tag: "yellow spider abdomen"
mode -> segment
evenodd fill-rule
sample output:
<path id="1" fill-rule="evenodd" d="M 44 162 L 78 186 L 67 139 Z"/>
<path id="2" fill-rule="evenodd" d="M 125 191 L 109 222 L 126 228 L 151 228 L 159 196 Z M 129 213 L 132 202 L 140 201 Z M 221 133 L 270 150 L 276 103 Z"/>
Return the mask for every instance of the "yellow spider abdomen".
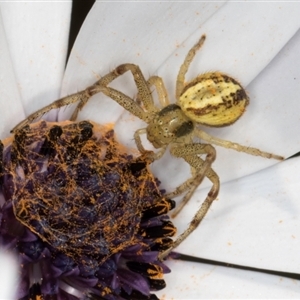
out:
<path id="1" fill-rule="evenodd" d="M 185 87 L 181 95 L 178 100 L 178 104 L 182 110 L 191 120 L 204 125 L 218 127 L 229 125 L 235 122 L 243 113 L 249 101 L 249 99 L 244 88 L 234 79 L 220 72 L 211 72 L 200 75 L 187 85 Z"/>

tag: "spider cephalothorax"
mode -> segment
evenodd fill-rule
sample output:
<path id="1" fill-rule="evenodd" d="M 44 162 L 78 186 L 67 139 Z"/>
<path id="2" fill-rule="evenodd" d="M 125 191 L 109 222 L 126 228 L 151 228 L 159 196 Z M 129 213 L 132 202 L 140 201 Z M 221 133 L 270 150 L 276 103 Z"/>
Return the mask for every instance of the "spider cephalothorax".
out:
<path id="1" fill-rule="evenodd" d="M 170 104 L 157 113 L 155 113 L 153 117 L 150 121 L 146 129 L 147 139 L 152 143 L 155 148 L 160 148 L 170 144 L 175 141 L 179 141 L 184 140 L 193 132 L 194 128 L 194 122 L 187 118 L 181 109 L 177 104 Z"/>

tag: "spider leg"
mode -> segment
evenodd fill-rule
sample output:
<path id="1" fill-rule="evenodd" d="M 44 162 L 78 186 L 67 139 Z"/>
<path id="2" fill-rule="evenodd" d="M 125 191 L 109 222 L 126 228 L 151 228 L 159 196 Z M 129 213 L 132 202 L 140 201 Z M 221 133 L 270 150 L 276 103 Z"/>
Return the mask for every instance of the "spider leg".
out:
<path id="1" fill-rule="evenodd" d="M 128 71 L 132 73 L 138 92 L 137 96 L 139 100 L 142 104 L 146 111 L 157 111 L 159 110 L 155 107 L 149 86 L 140 69 L 137 65 L 127 63 L 119 66 L 96 82 L 91 88 L 94 91 L 102 92 L 106 95 L 114 100 L 126 109 L 130 106 L 130 112 L 139 117 L 141 117 L 136 114 L 140 114 L 139 112 L 135 113 L 132 111 L 137 110 L 138 111 L 142 109 L 136 107 L 140 106 L 135 101 L 124 94 L 120 92 L 116 93 L 118 91 L 107 86 L 114 80 Z M 87 102 L 81 101 L 78 105 L 72 116 L 76 117 L 78 113 L 83 107 Z M 135 105 L 131 102 L 131 106 L 127 104 L 129 99 L 137 104 Z M 108 89 L 101 89 L 101 87 L 105 87 Z"/>
<path id="2" fill-rule="evenodd" d="M 148 150 L 145 150 L 144 146 L 143 148 L 142 142 L 140 136 L 141 135 L 146 133 L 146 129 L 144 129 L 146 128 L 140 129 L 136 131 L 135 130 L 134 136 L 135 142 L 138 149 L 140 153 L 144 153 Z"/>
<path id="3" fill-rule="evenodd" d="M 107 96 L 114 100 L 125 109 L 137 117 L 141 119 L 147 123 L 151 120 L 152 116 L 153 115 L 146 112 L 140 107 L 136 101 L 123 93 L 117 90 L 110 87 L 98 85 L 92 85 L 94 86 L 90 87 L 92 94 L 100 93 L 101 92 Z"/>
<path id="4" fill-rule="evenodd" d="M 192 179 L 191 183 L 191 187 L 185 195 L 183 199 L 178 203 L 175 209 L 171 215 L 172 218 L 175 218 L 181 211 L 191 198 L 196 190 L 203 180 L 204 178 L 201 174 L 197 174 L 194 178 L 190 178 Z M 205 176 L 206 177 L 211 180 L 211 181 L 215 187 L 214 186 L 215 191 L 213 193 L 217 195 L 219 191 L 219 178 L 218 176 L 212 168 L 209 168 L 206 173 Z M 166 196 L 170 198 L 173 198 L 168 195 Z"/>
<path id="5" fill-rule="evenodd" d="M 28 116 L 28 117 L 16 125 L 10 132 L 14 133 L 18 130 L 31 123 L 36 119 L 42 116 L 53 109 L 56 109 L 76 102 L 87 101 L 92 96 L 90 93 L 89 89 L 87 89 L 82 91 L 65 97 L 57 100 L 37 111 Z"/>
<path id="6" fill-rule="evenodd" d="M 204 36 L 203 34 L 200 39 L 189 51 L 183 63 L 180 68 L 179 72 L 177 76 L 176 85 L 176 98 L 178 102 L 178 100 L 181 94 L 185 84 L 185 76 L 191 63 L 195 56 L 197 52 L 202 46 L 206 38 L 205 34 Z"/>
<path id="7" fill-rule="evenodd" d="M 206 141 L 206 142 L 226 148 L 232 149 L 241 152 L 256 156 L 260 156 L 266 158 L 279 160 L 283 160 L 285 158 L 284 157 L 270 153 L 259 150 L 260 149 L 245 146 L 229 141 L 220 139 L 212 136 L 199 129 L 195 129 L 195 135 L 201 139 Z"/>
<path id="8" fill-rule="evenodd" d="M 189 200 L 205 176 L 213 183 L 213 185 L 206 198 L 195 215 L 189 226 L 173 243 L 169 249 L 160 253 L 159 258 L 164 259 L 169 253 L 186 239 L 198 226 L 204 218 L 212 203 L 216 198 L 218 194 L 220 185 L 218 175 L 212 170 L 211 165 L 215 159 L 216 155 L 215 149 L 210 144 L 188 144 L 183 146 L 171 149 L 171 153 L 175 156 L 184 158 L 196 172 L 194 177 L 184 183 L 172 193 L 166 196 L 168 196 L 181 193 L 186 190 L 188 191 L 184 198 L 182 203 L 179 208 L 179 211 L 175 212 L 176 215 Z M 206 159 L 204 161 L 197 155 L 207 153 Z"/>
<path id="9" fill-rule="evenodd" d="M 203 144 L 197 143 L 199 144 L 188 144 L 171 148 L 170 151 L 172 155 L 179 158 L 183 158 L 186 162 L 190 164 L 194 174 L 193 177 L 185 181 L 172 192 L 165 195 L 170 198 L 180 195 L 186 191 L 191 189 L 197 177 L 200 181 L 198 185 L 199 185 L 206 175 L 216 157 L 216 152 L 213 146 L 207 144 Z M 198 155 L 202 154 L 208 154 L 204 162 Z"/>
<path id="10" fill-rule="evenodd" d="M 167 148 L 167 146 L 161 147 L 160 150 L 155 153 L 156 152 L 146 150 L 142 144 L 141 138 L 140 137 L 141 135 L 146 133 L 146 128 L 145 128 L 137 130 L 134 134 L 134 137 L 136 145 L 138 149 L 141 154 L 148 153 L 152 158 L 152 162 L 161 158 L 165 152 Z"/>
<path id="11" fill-rule="evenodd" d="M 170 104 L 170 102 L 167 91 L 162 78 L 158 76 L 152 76 L 147 80 L 149 87 L 154 86 L 157 92 L 159 101 L 162 107 L 164 107 Z"/>
<path id="12" fill-rule="evenodd" d="M 110 73 L 100 79 L 97 84 L 107 86 L 111 81 L 129 71 L 132 73 L 138 92 L 138 96 L 146 110 L 147 111 L 151 111 L 155 110 L 156 111 L 151 93 L 149 86 L 139 67 L 139 66 L 132 64 L 126 63 L 128 64 L 123 64 L 119 66 L 114 70 Z"/>

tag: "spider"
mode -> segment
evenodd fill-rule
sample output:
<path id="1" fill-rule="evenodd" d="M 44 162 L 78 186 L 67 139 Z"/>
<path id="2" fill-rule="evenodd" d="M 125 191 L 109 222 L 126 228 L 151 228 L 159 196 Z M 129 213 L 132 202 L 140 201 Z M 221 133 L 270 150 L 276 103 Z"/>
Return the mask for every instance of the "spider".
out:
<path id="1" fill-rule="evenodd" d="M 190 199 L 205 177 L 211 181 L 212 186 L 206 198 L 193 218 L 187 229 L 175 240 L 170 248 L 160 254 L 159 258 L 163 259 L 192 233 L 202 221 L 219 192 L 220 184 L 218 175 L 212 168 L 212 164 L 216 158 L 216 150 L 211 144 L 262 157 L 283 160 L 282 156 L 269 153 L 260 150 L 217 138 L 210 135 L 200 128 L 199 125 L 215 127 L 221 127 L 230 125 L 237 121 L 243 114 L 249 102 L 249 98 L 245 90 L 237 80 L 221 72 L 210 72 L 202 74 L 189 82 L 185 82 L 185 76 L 194 57 L 205 41 L 206 36 L 202 35 L 198 42 L 191 48 L 186 56 L 177 76 L 176 87 L 176 103 L 171 104 L 162 78 L 152 75 L 147 81 L 138 66 L 130 63 L 120 65 L 85 90 L 61 99 L 38 111 L 16 126 L 13 130 L 22 127 L 50 110 L 72 103 L 79 102 L 70 120 L 75 120 L 78 114 L 92 95 L 101 92 L 115 101 L 131 113 L 147 123 L 147 127 L 136 131 L 134 137 L 138 150 L 144 154 L 149 153 L 153 161 L 161 158 L 168 147 L 173 156 L 184 159 L 190 165 L 192 176 L 180 185 L 172 192 L 165 196 L 171 198 L 186 193 L 172 216 L 176 216 Z M 121 92 L 108 86 L 115 79 L 128 71 L 132 73 L 138 91 L 137 99 L 133 99 Z M 140 136 L 145 133 L 147 138 L 158 151 L 154 154 L 143 147 Z M 161 107 L 155 106 L 151 90 L 152 86 L 156 89 Z M 195 136 L 207 143 L 195 143 L 193 140 Z M 202 155 L 206 155 L 205 159 L 201 158 Z"/>

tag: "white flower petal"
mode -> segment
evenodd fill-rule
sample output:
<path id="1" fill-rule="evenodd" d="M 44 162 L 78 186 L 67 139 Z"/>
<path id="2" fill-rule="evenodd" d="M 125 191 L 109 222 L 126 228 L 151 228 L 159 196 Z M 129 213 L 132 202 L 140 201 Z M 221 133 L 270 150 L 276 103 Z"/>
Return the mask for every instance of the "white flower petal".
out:
<path id="1" fill-rule="evenodd" d="M 299 282 L 289 279 L 277 276 L 263 274 L 254 272 L 237 270 L 223 267 L 179 261 L 170 261 L 168 264 L 173 272 L 165 276 L 167 287 L 161 291 L 154 293 L 161 299 L 183 300 L 200 299 L 299 299 Z"/>
<path id="2" fill-rule="evenodd" d="M 146 75 L 153 74 L 164 61 L 174 50 L 177 44 L 186 38 L 187 34 L 194 31 L 223 4 L 211 3 L 174 3 L 140 3 L 126 2 L 110 3 L 96 2 L 85 21 L 78 36 L 69 59 L 64 80 L 63 95 L 69 94 L 85 88 L 117 66 L 122 63 L 131 62 L 139 65 Z M 103 101 L 100 95 L 95 100 L 90 102 L 80 115 L 80 119 L 90 118 L 100 123 L 107 122 L 115 122 L 124 110 L 111 100 Z M 129 86 L 128 93 L 133 96 L 135 92 L 135 83 L 127 84 L 126 78 L 120 81 Z M 60 119 L 66 118 L 63 110 Z"/>
<path id="3" fill-rule="evenodd" d="M 300 32 L 299 30 L 280 52 L 264 70 L 251 82 L 247 88 L 251 96 L 250 104 L 244 116 L 235 124 L 230 127 L 210 130 L 212 134 L 221 138 L 226 139 L 273 153 L 282 155 L 288 157 L 299 151 L 300 145 L 300 141 L 299 118 L 297 113 L 298 101 L 298 96 L 300 93 L 300 86 L 299 82 L 300 74 L 300 62 L 299 58 L 300 48 Z M 278 162 L 277 161 L 252 156 L 234 151 L 216 147 L 217 151 L 217 158 L 213 166 L 214 169 L 218 174 L 222 182 L 241 177 L 259 170 Z"/>
<path id="4" fill-rule="evenodd" d="M 16 79 L 17 80 L 25 113 L 27 115 L 51 102 L 59 97 L 64 69 L 66 57 L 70 20 L 71 2 L 48 3 L 44 2 L 36 1 L 16 3 L 14 1 L 1 3 L 1 12 Z M 9 124 L 11 128 L 25 117 L 21 115 L 13 119 L 13 123 Z"/>
<path id="5" fill-rule="evenodd" d="M 5 31 L 4 30 L 2 20 L 0 20 L 0 48 L 1 66 L 0 73 L 1 71 L 0 84 L 1 97 L 0 106 L 1 115 L 0 122 L 0 139 L 6 138 L 8 134 L 12 127 L 11 120 L 14 120 L 20 117 L 23 118 L 24 114 L 21 102 L 16 80 L 6 39 Z"/>
<path id="6" fill-rule="evenodd" d="M 299 172 L 300 164 L 300 158 L 296 157 L 251 175 L 223 184 L 217 201 L 214 202 L 203 222 L 199 227 L 176 251 L 198 257 L 224 261 L 237 264 L 282 271 L 299 273 L 300 254 L 300 212 L 299 189 L 300 176 Z M 196 193 L 194 198 L 174 221 L 181 233 L 187 225 L 209 190 L 203 190 Z"/>
<path id="7" fill-rule="evenodd" d="M 52 101 L 59 96 L 67 48 L 71 3 L 36 3 L 18 3 L 4 2 L 0 3 L 1 14 L 0 27 L 0 51 L 1 63 L 0 88 L 1 94 L 0 107 L 1 115 L 0 122 L 1 126 L 0 139 L 6 138 L 13 126 L 27 115 Z M 14 299 L 12 294 L 16 289 L 18 277 L 16 264 L 12 258 L 2 252 L 0 253 L 1 277 L 0 299 Z"/>
<path id="8" fill-rule="evenodd" d="M 1 284 L 0 291 L 0 299 L 15 299 L 15 295 L 14 291 L 16 290 L 15 288 L 18 283 L 18 266 L 16 258 L 10 253 L 5 252 L 1 250 L 0 253 L 0 266 L 1 264 L 0 273 L 0 280 Z"/>
<path id="9" fill-rule="evenodd" d="M 212 3 L 189 3 L 188 10 L 185 3 L 97 3 L 90 13 L 79 35 L 68 65 L 64 82 L 63 94 L 68 94 L 84 88 L 119 64 L 126 62 L 133 62 L 141 67 L 145 75 L 157 74 L 163 78 L 173 99 L 176 75 L 188 49 L 194 44 L 203 33 L 207 33 L 207 41 L 193 63 L 189 76 L 193 77 L 200 72 L 216 69 L 229 73 L 247 84 L 260 74 L 247 88 L 252 99 L 245 116 L 232 126 L 220 129 L 207 129 L 213 134 L 229 140 L 286 156 L 293 154 L 298 150 L 300 142 L 297 126 L 298 118 L 294 112 L 297 107 L 296 98 L 300 91 L 300 86 L 294 78 L 298 78 L 300 74 L 296 59 L 299 45 L 297 34 L 282 50 L 282 47 L 291 39 L 300 26 L 299 16 L 300 8 L 299 3 L 227 3 L 219 8 Z M 123 109 L 117 104 L 101 95 L 97 95 L 88 104 L 80 115 L 80 119 L 92 119 L 101 123 L 114 122 L 119 141 L 134 148 L 133 132 L 138 128 L 146 127 L 144 123 L 125 111 L 121 116 Z M 278 161 L 254 157 L 217 147 L 218 157 L 213 166 L 223 182 L 249 174 L 273 164 Z M 167 190 L 171 190 L 189 176 L 189 170 L 181 160 L 173 161 L 168 156 L 153 166 L 154 173 L 161 179 Z M 130 74 L 126 74 L 114 85 L 132 96 L 136 93 Z M 66 118 L 66 110 L 62 110 L 61 118 Z M 174 48 L 184 41 L 183 47 Z M 285 98 L 290 99 L 287 107 Z M 287 130 L 292 138 L 287 138 Z M 168 179 L 172 173 L 172 182 Z M 284 89 L 285 85 L 292 88 Z"/>
<path id="10" fill-rule="evenodd" d="M 296 81 L 299 76 L 298 60 L 299 46 L 299 3 L 242 3 L 231 2 L 202 14 L 203 3 L 192 3 L 186 11 L 186 3 L 120 3 L 116 4 L 96 3 L 81 31 L 69 62 L 66 73 L 63 94 L 68 94 L 84 88 L 121 63 L 131 62 L 139 65 L 146 76 L 156 74 L 163 77 L 170 93 L 174 95 L 174 85 L 178 69 L 188 50 L 203 33 L 207 33 L 207 41 L 195 60 L 189 77 L 205 71 L 217 69 L 233 75 L 246 85 L 251 98 L 251 103 L 245 116 L 232 127 L 209 131 L 221 137 L 278 154 L 291 155 L 299 149 L 298 121 L 296 100 L 300 91 Z M 293 164 L 300 160 L 295 159 L 275 166 L 265 171 L 222 185 L 219 200 L 214 203 L 203 223 L 177 250 L 191 255 L 253 266 L 289 271 L 294 271 L 299 261 L 296 255 L 299 245 L 291 236 L 297 231 L 299 221 L 289 206 L 298 208 L 295 196 L 297 176 Z M 182 277 L 177 275 L 187 266 L 185 262 L 170 262 L 174 268 L 170 288 L 159 293 L 167 298 L 194 299 L 202 297 L 267 297 L 270 285 L 276 296 L 295 297 L 297 290 L 285 281 L 278 284 L 278 278 L 267 275 L 221 269 L 220 274 L 213 273 L 200 291 L 196 286 L 212 267 L 207 267 L 205 273 L 198 273 L 202 265 L 188 264 L 195 270 L 195 284 L 191 287 L 191 268 Z M 98 94 L 86 107 L 80 115 L 80 119 L 92 119 L 99 122 L 116 122 L 115 128 L 120 141 L 129 146 L 134 146 L 133 131 L 145 125 L 110 100 Z M 276 162 L 217 148 L 218 157 L 214 167 L 223 182 L 258 170 Z M 168 190 L 174 188 L 188 176 L 189 168 L 185 163 L 171 162 L 167 156 L 154 164 L 154 171 Z M 180 231 L 184 230 L 209 190 L 199 190 L 179 217 L 174 220 Z M 132 96 L 136 93 L 134 84 L 128 74 L 113 85 Z M 217 295 L 216 283 L 224 281 L 224 289 Z M 277 197 L 283 191 L 294 196 L 289 198 Z M 293 246 L 291 259 L 278 259 L 288 256 Z M 184 41 L 184 45 L 174 51 L 176 46 Z M 291 184 L 281 179 L 288 176 Z M 210 185 L 207 180 L 201 187 Z M 181 271 L 176 270 L 176 265 L 180 266 Z M 68 114 L 60 114 L 63 119 Z M 194 15 L 199 12 L 199 19 Z"/>
<path id="11" fill-rule="evenodd" d="M 208 132 L 223 139 L 258 148 L 262 150 L 287 157 L 292 155 L 298 151 L 300 143 L 299 118 L 295 112 L 298 108 L 298 96 L 300 92 L 300 86 L 298 78 L 300 77 L 300 62 L 299 58 L 300 46 L 300 34 L 298 30 L 300 26 L 300 3 L 283 5 L 271 3 L 228 3 L 220 9 L 195 33 L 185 42 L 185 48 L 181 48 L 175 53 L 182 58 L 178 63 L 178 58 L 173 55 L 158 72 L 165 80 L 172 94 L 175 89 L 175 77 L 171 81 L 166 74 L 176 73 L 187 51 L 197 40 L 202 33 L 207 33 L 207 40 L 192 64 L 189 78 L 194 78 L 200 71 L 215 70 L 220 70 L 234 76 L 246 84 L 250 97 L 250 104 L 244 116 L 236 123 L 230 127 L 210 129 L 203 128 Z M 278 162 L 279 161 L 253 157 L 242 153 L 217 147 L 217 159 L 213 166 L 223 182 L 247 175 Z M 157 175 L 164 183 L 174 171 L 166 172 L 158 167 Z M 176 165 L 176 173 L 184 174 L 176 163 L 166 160 L 165 164 Z"/>

